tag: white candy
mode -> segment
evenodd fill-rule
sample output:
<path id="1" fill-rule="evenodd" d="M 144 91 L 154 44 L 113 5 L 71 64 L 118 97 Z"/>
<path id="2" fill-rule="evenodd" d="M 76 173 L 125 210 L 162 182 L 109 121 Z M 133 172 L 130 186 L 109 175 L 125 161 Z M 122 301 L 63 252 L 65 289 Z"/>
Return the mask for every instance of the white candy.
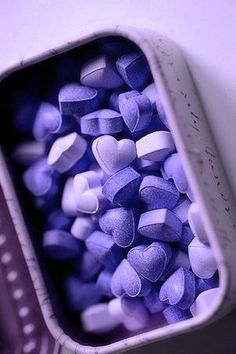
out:
<path id="1" fill-rule="evenodd" d="M 108 309 L 108 304 L 106 303 L 99 303 L 101 304 L 96 304 L 91 306 L 84 310 L 81 314 L 81 320 L 82 326 L 85 332 L 90 332 L 100 334 L 108 332 L 112 330 L 118 325 L 119 325 L 119 321 L 112 317 Z"/>
<path id="2" fill-rule="evenodd" d="M 78 214 L 76 204 L 75 195 L 73 185 L 73 178 L 69 178 L 66 182 L 64 188 L 62 196 L 62 209 L 65 214 L 69 216 L 75 216 Z"/>
<path id="3" fill-rule="evenodd" d="M 195 317 L 199 315 L 204 314 L 211 309 L 214 305 L 217 298 L 219 294 L 219 288 L 213 288 L 200 293 L 192 305 L 191 304 L 190 310 L 193 316 Z"/>
<path id="4" fill-rule="evenodd" d="M 194 235 L 195 236 L 203 243 L 208 243 L 208 238 L 202 221 L 199 208 L 197 204 L 196 203 L 192 203 L 189 209 L 188 214 L 188 219 L 190 227 Z"/>
<path id="5" fill-rule="evenodd" d="M 197 237 L 195 237 L 191 242 L 188 247 L 188 252 L 190 264 L 193 272 L 199 277 L 204 279 L 208 279 L 212 277 L 216 271 L 217 269 L 217 265 L 214 254 L 212 250 L 208 245 L 201 243 Z"/>

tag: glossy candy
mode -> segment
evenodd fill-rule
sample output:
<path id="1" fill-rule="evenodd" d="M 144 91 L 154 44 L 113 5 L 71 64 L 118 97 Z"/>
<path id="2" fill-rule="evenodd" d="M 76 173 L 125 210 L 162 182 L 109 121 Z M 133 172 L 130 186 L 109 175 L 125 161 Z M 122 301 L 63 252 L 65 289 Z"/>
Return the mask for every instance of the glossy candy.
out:
<path id="1" fill-rule="evenodd" d="M 135 159 L 137 155 L 136 152 L 136 148 L 135 144 L 132 140 L 128 139 L 117 140 L 113 137 L 109 135 L 104 135 L 94 140 L 92 146 L 93 155 L 104 172 L 110 175 L 115 173 L 124 168 L 128 167 Z"/>
<path id="2" fill-rule="evenodd" d="M 194 273 L 199 277 L 204 279 L 208 279 L 212 277 L 216 271 L 217 270 L 217 266 L 214 254 L 211 248 L 207 245 L 200 242 L 198 238 L 195 237 L 191 242 L 188 247 L 189 260 L 190 260 L 191 267 Z"/>
<path id="3" fill-rule="evenodd" d="M 150 70 L 145 57 L 143 53 L 139 51 L 135 52 L 136 51 L 126 54 L 125 54 L 118 59 L 116 63 L 117 69 L 119 73 L 123 79 L 125 83 L 133 89 L 138 90 L 142 90 L 148 83 L 150 79 L 151 73 L 150 75 Z"/>
<path id="4" fill-rule="evenodd" d="M 113 275 L 111 283 L 111 289 L 113 294 L 117 297 L 126 295 L 130 297 L 145 296 L 149 293 L 151 289 L 151 285 L 146 279 L 139 275 L 137 273 L 127 260 L 123 259 L 119 266 L 116 269 Z"/>
<path id="5" fill-rule="evenodd" d="M 163 273 L 167 267 L 172 255 L 172 251 L 170 246 L 168 244 L 159 242 L 154 242 L 149 245 L 139 245 L 131 249 L 128 253 L 127 258 L 132 267 L 136 270 L 137 273 L 141 275 L 148 280 L 152 282 L 155 282 L 160 279 Z"/>
<path id="6" fill-rule="evenodd" d="M 70 231 L 72 235 L 73 236 L 78 239 L 82 241 L 86 240 L 88 237 L 93 231 L 95 227 L 94 223 L 91 217 L 85 216 L 78 216 L 74 221 L 71 227 L 71 229 Z"/>
<path id="7" fill-rule="evenodd" d="M 85 243 L 87 248 L 98 260 L 101 263 L 105 266 L 111 269 L 112 269 L 117 266 L 120 261 L 122 257 L 122 253 L 120 249 L 114 242 L 112 236 L 111 236 L 100 231 L 95 231 L 86 239 Z"/>
<path id="8" fill-rule="evenodd" d="M 200 294 L 198 296 L 192 305 L 191 304 L 190 310 L 193 316 L 195 317 L 199 315 L 205 314 L 213 308 L 219 295 L 220 291 L 220 289 L 218 288 L 213 288 L 215 289 L 211 289 L 204 291 Z"/>
<path id="9" fill-rule="evenodd" d="M 41 141 L 43 141 L 47 139 L 50 135 L 51 134 L 56 134 L 60 130 L 62 123 L 62 117 L 59 111 L 56 107 L 51 104 L 46 102 L 42 102 L 39 107 L 37 112 L 36 115 L 33 126 L 33 134 L 36 140 Z"/>
<path id="10" fill-rule="evenodd" d="M 84 282 L 77 276 L 72 274 L 68 276 L 65 280 L 64 287 L 65 299 L 70 310 L 75 311 L 81 311 L 92 305 L 98 303 L 102 295 L 97 291 L 95 283 L 91 282 Z"/>
<path id="11" fill-rule="evenodd" d="M 195 237 L 196 236 L 199 240 L 199 241 L 203 243 L 208 244 L 208 237 L 202 221 L 201 214 L 198 206 L 196 203 L 192 203 L 188 211 L 188 219 L 190 227 Z"/>
<path id="12" fill-rule="evenodd" d="M 121 247 L 128 247 L 134 242 L 136 237 L 137 223 L 138 222 L 137 218 L 137 214 L 134 210 L 121 207 L 119 208 L 109 209 L 100 217 L 99 222 L 100 227 L 104 232 L 112 235 L 115 243 Z"/>
<path id="13" fill-rule="evenodd" d="M 67 115 L 71 115 L 76 114 L 80 116 L 87 114 L 99 108 L 100 100 L 98 92 L 95 88 L 82 86 L 76 83 L 71 83 L 62 87 L 59 93 L 58 97 L 60 110 L 62 114 Z"/>
<path id="14" fill-rule="evenodd" d="M 100 304 L 95 304 L 87 308 L 81 313 L 80 317 L 82 324 L 83 329 L 85 332 L 89 332 L 93 333 L 100 334 L 106 333 L 113 330 L 113 329 L 119 325 L 119 322 L 114 319 L 111 315 L 108 309 L 108 304 L 106 303 L 98 303 Z"/>
<path id="15" fill-rule="evenodd" d="M 136 91 L 132 91 L 132 94 L 126 93 L 126 92 L 119 95 L 119 110 L 121 113 L 126 125 L 132 133 L 143 130 L 148 127 L 151 121 L 152 117 L 152 106 L 150 101 L 147 96 L 139 93 L 135 94 Z"/>
<path id="16" fill-rule="evenodd" d="M 97 136 L 107 134 L 115 134 L 123 131 L 124 127 L 124 123 L 122 117 L 120 113 L 113 110 L 104 108 L 85 115 L 80 118 L 81 133 L 92 136 Z"/>
<path id="17" fill-rule="evenodd" d="M 81 159 L 85 152 L 87 148 L 87 141 L 75 132 L 69 134 L 59 138 L 54 142 L 50 150 L 48 157 L 48 164 L 54 168 L 60 173 L 63 173 L 69 170 L 73 166 L 74 166 L 77 161 Z"/>
<path id="18" fill-rule="evenodd" d="M 138 190 L 141 180 L 141 175 L 132 168 L 130 166 L 119 171 L 113 175 L 105 182 L 103 186 L 102 191 L 104 195 L 108 200 L 114 204 L 120 205 L 124 205 L 128 203 L 136 194 Z"/>
<path id="19" fill-rule="evenodd" d="M 52 178 L 52 174 L 53 172 L 51 167 L 47 165 L 47 160 L 46 158 L 42 158 L 29 167 L 24 173 L 23 176 L 23 180 L 25 185 L 30 192 L 36 197 L 43 196 L 49 192 L 51 188 L 53 183 Z"/>
<path id="20" fill-rule="evenodd" d="M 160 177 L 149 175 L 144 177 L 140 185 L 139 190 L 139 196 L 141 200 L 145 203 L 146 210 L 160 209 L 164 208 L 171 209 L 175 206 L 178 200 L 179 196 L 179 192 L 171 182 L 167 181 Z"/>
<path id="21" fill-rule="evenodd" d="M 182 223 L 170 210 L 166 209 L 154 209 L 156 210 L 149 211 L 142 214 L 141 213 L 138 226 L 138 230 L 141 235 L 154 239 L 167 242 L 175 242 L 181 240 L 182 228 Z"/>
<path id="22" fill-rule="evenodd" d="M 73 179 L 73 187 L 75 195 L 76 210 L 83 213 L 92 214 L 96 213 L 100 209 L 104 206 L 105 200 L 104 202 L 104 197 L 102 193 L 101 181 L 97 174 L 93 171 L 88 171 L 75 175 Z"/>
<path id="23" fill-rule="evenodd" d="M 114 89 L 119 87 L 123 85 L 123 81 L 117 71 L 115 64 L 108 56 L 104 55 L 99 56 L 94 58 L 84 64 L 81 69 L 80 80 L 82 84 L 91 87 L 97 88 Z"/>
<path id="24" fill-rule="evenodd" d="M 67 260 L 72 259 L 78 256 L 80 252 L 81 248 L 79 241 L 78 241 L 71 236 L 68 232 L 61 230 L 57 229 L 53 229 L 45 232 L 43 238 L 43 244 L 44 250 L 49 257 L 56 260 Z"/>
<path id="25" fill-rule="evenodd" d="M 161 301 L 165 302 L 170 305 L 174 305 L 184 310 L 188 309 L 192 304 L 195 298 L 195 278 L 193 273 L 187 269 L 181 267 L 174 272 L 163 284 L 160 289 L 160 294 L 159 296 Z"/>
<path id="26" fill-rule="evenodd" d="M 162 131 L 157 131 L 146 135 L 140 139 L 136 142 L 137 154 L 138 158 L 140 158 L 152 161 L 157 162 L 163 161 L 167 156 L 173 152 L 174 152 L 175 148 L 174 142 L 172 136 L 170 132 Z"/>

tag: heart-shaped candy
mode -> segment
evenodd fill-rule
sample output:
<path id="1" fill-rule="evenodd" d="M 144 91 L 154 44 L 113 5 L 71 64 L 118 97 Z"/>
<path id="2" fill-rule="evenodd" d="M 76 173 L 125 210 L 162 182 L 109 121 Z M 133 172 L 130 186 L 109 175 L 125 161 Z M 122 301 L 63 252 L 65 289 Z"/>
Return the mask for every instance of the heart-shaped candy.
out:
<path id="1" fill-rule="evenodd" d="M 116 297 L 120 297 L 126 295 L 130 297 L 144 296 L 148 295 L 151 289 L 151 284 L 143 277 L 138 275 L 134 269 L 126 259 L 123 260 L 114 272 L 111 283 L 111 288 L 112 292 Z"/>
<path id="2" fill-rule="evenodd" d="M 173 154 L 172 154 L 165 160 L 163 169 L 164 171 L 165 177 L 168 179 L 173 179 L 177 189 L 182 193 L 186 193 L 188 190 L 188 182 L 181 162 L 179 153 L 175 153 Z"/>
<path id="3" fill-rule="evenodd" d="M 158 242 L 154 242 L 148 246 L 144 245 L 140 245 L 133 248 L 128 252 L 127 258 L 131 265 L 137 272 L 137 273 L 141 275 L 148 280 L 152 282 L 156 282 L 162 275 L 168 265 L 172 255 L 172 251 L 170 246 L 166 243 Z"/>
<path id="4" fill-rule="evenodd" d="M 77 161 L 81 159 L 85 152 L 87 148 L 87 141 L 75 132 L 69 134 L 59 138 L 54 142 L 49 152 L 48 157 L 48 164 L 56 169 L 59 173 L 63 173 L 70 169 Z"/>
<path id="5" fill-rule="evenodd" d="M 154 284 L 152 289 L 150 293 L 144 298 L 144 303 L 147 308 L 148 308 L 149 312 L 153 313 L 157 313 L 161 312 L 165 309 L 167 305 L 159 299 L 160 284 L 159 283 Z"/>
<path id="6" fill-rule="evenodd" d="M 137 216 L 134 210 L 121 207 L 122 208 L 116 208 L 108 210 L 100 217 L 99 222 L 100 227 L 105 233 L 112 234 L 114 241 L 118 246 L 123 247 L 129 247 L 134 241 L 136 237 L 137 223 Z"/>
<path id="7" fill-rule="evenodd" d="M 130 165 L 132 161 L 136 159 L 136 148 L 135 144 L 132 140 L 128 139 L 123 139 L 118 141 L 112 136 L 108 135 L 104 135 L 94 140 L 92 146 L 92 150 L 95 157 L 98 163 L 104 171 L 108 174 L 112 174 Z"/>
<path id="8" fill-rule="evenodd" d="M 185 310 L 189 308 L 192 304 L 195 298 L 195 292 L 196 294 L 195 285 L 195 275 L 189 270 L 181 267 L 173 273 L 163 284 L 160 290 L 160 300 L 165 302 L 171 305 L 175 305 L 181 309 Z"/>
<path id="9" fill-rule="evenodd" d="M 36 140 L 41 141 L 45 140 L 51 135 L 49 134 L 54 134 L 58 132 L 59 131 L 62 124 L 62 117 L 58 109 L 54 106 L 49 103 L 45 102 L 43 102 L 39 107 L 34 121 L 33 130 L 33 134 Z"/>
<path id="10" fill-rule="evenodd" d="M 83 173 L 77 174 L 73 179 L 73 184 L 75 196 L 75 199 L 77 211 L 85 213 L 92 214 L 96 213 L 104 204 L 105 198 L 103 197 L 101 183 L 100 179 L 97 174 L 93 171 L 88 171 Z"/>

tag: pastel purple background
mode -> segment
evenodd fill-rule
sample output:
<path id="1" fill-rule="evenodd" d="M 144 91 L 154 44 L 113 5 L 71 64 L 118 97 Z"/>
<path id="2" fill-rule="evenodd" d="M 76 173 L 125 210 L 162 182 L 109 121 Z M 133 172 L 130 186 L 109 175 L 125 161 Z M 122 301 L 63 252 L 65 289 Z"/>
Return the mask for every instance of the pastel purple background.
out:
<path id="1" fill-rule="evenodd" d="M 6 0 L 0 6 L 0 69 L 24 57 L 24 53 L 29 50 L 33 52 L 42 47 L 53 47 L 90 21 L 107 24 L 112 23 L 126 24 L 155 29 L 175 40 L 182 49 L 192 72 L 213 131 L 230 181 L 236 196 L 236 154 L 229 153 L 235 144 L 236 123 L 235 119 L 236 107 L 236 68 L 235 64 L 236 42 L 233 35 L 236 30 L 236 2 L 232 0 L 191 0 L 191 6 L 188 0 L 169 1 L 163 0 L 148 0 L 144 2 L 135 0 L 112 1 L 106 0 L 71 0 L 54 2 L 54 0 L 38 0 L 34 2 L 27 0 L 23 0 L 19 3 L 13 0 Z M 178 354 L 187 353 L 191 350 L 192 354 L 198 353 L 205 354 L 211 353 L 220 354 L 225 352 L 234 354 L 236 350 L 236 340 L 234 340 L 236 321 L 236 312 L 221 320 L 205 329 L 158 344 L 158 354 L 164 354 L 173 353 Z M 133 350 L 129 353 L 156 353 L 155 344 L 148 347 Z M 123 14 L 133 14 L 129 18 Z M 147 11 L 144 16 L 144 6 Z"/>

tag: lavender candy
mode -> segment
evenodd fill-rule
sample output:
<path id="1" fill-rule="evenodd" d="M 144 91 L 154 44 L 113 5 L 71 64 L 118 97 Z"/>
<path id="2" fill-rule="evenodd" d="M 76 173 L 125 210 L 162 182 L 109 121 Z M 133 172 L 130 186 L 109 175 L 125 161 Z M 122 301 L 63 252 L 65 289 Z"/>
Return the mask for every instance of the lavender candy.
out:
<path id="1" fill-rule="evenodd" d="M 108 56 L 100 55 L 88 61 L 83 64 L 81 69 L 80 80 L 82 84 L 91 87 L 97 88 L 114 89 L 119 87 L 123 85 L 123 81 L 117 71 L 115 64 Z"/>
<path id="2" fill-rule="evenodd" d="M 64 289 L 65 299 L 70 310 L 75 311 L 82 311 L 90 306 L 95 304 L 101 300 L 101 294 L 97 291 L 95 283 L 91 282 L 84 282 L 77 276 L 73 275 L 69 275 L 65 280 L 64 285 Z"/>
<path id="3" fill-rule="evenodd" d="M 81 250 L 81 248 L 80 243 L 67 232 L 62 230 L 57 229 L 53 229 L 45 232 L 43 236 L 43 245 L 45 253 L 51 258 L 55 260 L 69 260 L 74 258 L 78 256 Z"/>
<path id="4" fill-rule="evenodd" d="M 113 175 L 105 182 L 103 186 L 102 191 L 104 195 L 108 200 L 114 204 L 121 205 L 125 205 L 130 202 L 137 192 L 141 181 L 141 175 L 132 168 L 130 166 L 119 171 Z"/>
<path id="5" fill-rule="evenodd" d="M 126 124 L 128 128 L 132 133 L 146 129 L 149 125 L 151 121 L 152 117 L 152 106 L 150 101 L 147 96 L 143 95 L 136 91 L 131 91 L 131 95 L 126 92 L 119 95 L 119 109 Z"/>
<path id="6" fill-rule="evenodd" d="M 76 83 L 71 83 L 66 85 L 61 88 L 58 97 L 60 110 L 62 114 L 67 115 L 72 115 L 76 114 L 80 116 L 87 114 L 99 108 L 100 103 L 100 99 L 98 91 L 94 88 L 82 86 Z"/>
<path id="7" fill-rule="evenodd" d="M 67 179 L 67 180 L 65 183 L 62 195 L 61 206 L 62 209 L 66 216 L 77 216 L 79 212 L 77 211 L 77 207 L 74 190 L 73 182 L 73 178 L 71 177 Z"/>
<path id="8" fill-rule="evenodd" d="M 200 210 L 198 205 L 196 203 L 192 203 L 188 211 L 188 219 L 190 227 L 195 237 L 196 236 L 199 240 L 199 241 L 205 244 L 208 244 L 208 237 L 205 230 L 201 216 Z"/>
<path id="9" fill-rule="evenodd" d="M 191 203 L 191 202 L 188 197 L 182 196 L 181 196 L 178 201 L 173 210 L 172 210 L 175 215 L 180 219 L 183 224 L 187 224 L 188 222 L 188 213 Z"/>
<path id="10" fill-rule="evenodd" d="M 160 177 L 149 175 L 144 177 L 140 185 L 139 191 L 139 195 L 140 199 L 144 202 L 147 210 L 160 209 L 164 208 L 168 209 L 172 209 L 176 204 L 178 200 L 179 196 L 179 192 L 171 182 L 167 181 Z"/>
<path id="11" fill-rule="evenodd" d="M 104 172 L 110 175 L 117 172 L 122 169 L 129 166 L 135 159 L 137 155 L 135 143 L 129 139 L 116 140 L 113 136 L 108 135 L 104 135 L 94 140 L 92 146 L 93 155 Z"/>
<path id="12" fill-rule="evenodd" d="M 96 257 L 99 262 L 105 266 L 110 269 L 113 269 L 118 265 L 122 258 L 122 252 L 120 248 L 115 244 L 111 236 L 100 231 L 94 231 L 85 241 L 86 246 L 89 251 Z"/>
<path id="13" fill-rule="evenodd" d="M 138 90 L 142 90 L 148 83 L 151 77 L 151 74 L 149 66 L 144 55 L 141 51 L 134 51 L 127 54 L 125 54 L 118 59 L 116 63 L 117 69 L 119 73 L 123 79 L 125 83 L 133 89 Z"/>
<path id="14" fill-rule="evenodd" d="M 210 311 L 214 306 L 220 293 L 220 289 L 218 288 L 213 288 L 215 289 L 210 289 L 205 291 L 198 295 L 198 296 L 192 305 L 191 304 L 190 310 L 193 316 L 195 317 L 199 315 L 206 314 L 206 312 Z"/>
<path id="15" fill-rule="evenodd" d="M 87 281 L 91 280 L 92 279 L 98 274 L 102 267 L 101 263 L 100 263 L 97 259 L 90 251 L 86 250 L 80 255 L 80 257 L 79 258 L 75 260 L 73 265 L 75 270 L 76 270 L 82 280 Z"/>
<path id="16" fill-rule="evenodd" d="M 168 155 L 174 152 L 175 148 L 174 142 L 172 136 L 170 132 L 162 131 L 157 131 L 146 135 L 140 139 L 136 142 L 137 154 L 138 158 L 139 158 L 156 162 L 160 162 L 164 160 Z"/>
<path id="17" fill-rule="evenodd" d="M 95 304 L 88 307 L 81 313 L 80 317 L 82 325 L 84 331 L 87 332 L 98 334 L 102 334 L 111 331 L 119 325 L 119 321 L 116 321 L 111 315 L 108 309 L 108 304 L 106 303 L 98 303 L 100 304 Z"/>
<path id="18" fill-rule="evenodd" d="M 144 303 L 148 310 L 153 314 L 161 312 L 167 307 L 167 304 L 160 300 L 159 295 L 161 285 L 159 283 L 155 283 L 157 284 L 154 284 L 152 289 L 150 293 L 144 298 Z"/>
<path id="19" fill-rule="evenodd" d="M 189 226 L 183 226 L 181 238 L 177 243 L 178 247 L 183 251 L 186 252 L 188 252 L 188 247 L 192 240 L 193 240 L 194 236 Z"/>
<path id="20" fill-rule="evenodd" d="M 59 111 L 56 107 L 51 104 L 46 102 L 42 102 L 39 107 L 37 112 L 36 115 L 33 126 L 33 134 L 36 140 L 38 141 L 42 141 L 47 140 L 47 138 L 51 135 L 49 134 L 54 134 L 58 133 L 61 127 L 62 123 L 62 117 Z"/>
<path id="21" fill-rule="evenodd" d="M 114 241 L 118 246 L 123 247 L 127 247 L 131 246 L 137 237 L 136 233 L 137 227 L 137 214 L 133 209 L 129 209 L 121 207 L 119 208 L 109 209 L 100 217 L 99 222 L 100 227 L 104 232 L 112 235 Z"/>
<path id="22" fill-rule="evenodd" d="M 75 132 L 69 134 L 59 138 L 54 142 L 49 152 L 48 157 L 48 164 L 58 171 L 59 173 L 63 173 L 69 170 L 77 161 L 81 159 L 85 152 L 87 148 L 87 141 Z"/>
<path id="23" fill-rule="evenodd" d="M 181 162 L 179 153 L 174 153 L 167 158 L 164 163 L 164 172 L 167 179 L 173 179 L 177 189 L 178 189 L 180 193 L 187 193 L 189 188 L 188 182 Z"/>
<path id="24" fill-rule="evenodd" d="M 114 134 L 122 132 L 124 128 L 124 125 L 122 117 L 120 113 L 110 109 L 101 109 L 88 114 L 81 117 L 80 119 L 81 133 L 92 136 L 97 136 L 107 134 Z"/>
<path id="25" fill-rule="evenodd" d="M 129 262 L 139 275 L 141 275 L 146 279 L 152 282 L 158 281 L 161 277 L 168 265 L 172 256 L 172 252 L 171 247 L 166 243 L 158 242 L 154 242 L 149 245 L 139 245 L 131 249 L 128 253 L 127 258 Z"/>
<path id="26" fill-rule="evenodd" d="M 73 236 L 78 239 L 82 241 L 85 241 L 92 232 L 94 231 L 95 227 L 94 221 L 93 221 L 91 217 L 85 216 L 78 216 L 74 221 L 71 227 L 71 229 L 70 231 L 72 235 Z"/>
<path id="27" fill-rule="evenodd" d="M 135 271 L 134 269 L 126 259 L 123 259 L 119 265 L 116 269 L 113 275 L 111 283 L 111 289 L 114 296 L 118 297 L 125 296 L 134 297 L 141 296 L 145 296 L 149 294 L 151 290 L 151 286 L 149 282 Z"/>
<path id="28" fill-rule="evenodd" d="M 193 273 L 189 270 L 181 267 L 174 272 L 163 284 L 160 289 L 160 293 L 159 297 L 161 301 L 165 302 L 170 305 L 174 305 L 184 310 L 188 309 L 192 304 L 195 298 L 195 292 L 196 294 L 195 285 L 195 277 Z"/>
<path id="29" fill-rule="evenodd" d="M 42 158 L 29 167 L 24 173 L 23 176 L 23 180 L 26 187 L 33 195 L 37 197 L 42 196 L 48 193 L 50 190 L 52 186 L 53 182 L 52 178 L 53 171 L 51 167 L 47 165 L 47 160 L 46 158 Z"/>
<path id="30" fill-rule="evenodd" d="M 46 151 L 46 146 L 44 142 L 32 141 L 29 141 L 18 144 L 13 152 L 12 157 L 13 159 L 16 163 L 21 165 L 28 166 L 36 162 L 45 155 Z"/>
<path id="31" fill-rule="evenodd" d="M 103 270 L 99 275 L 96 282 L 96 286 L 99 292 L 103 295 L 110 298 L 113 298 L 114 296 L 112 293 L 111 289 L 111 285 L 112 277 L 113 273 L 108 270 Z"/>
<path id="32" fill-rule="evenodd" d="M 208 279 L 212 277 L 215 273 L 217 269 L 217 265 L 214 254 L 211 248 L 207 245 L 200 242 L 198 238 L 195 237 L 191 242 L 188 247 L 188 253 L 191 266 L 192 270 L 193 270 L 194 274 L 201 278 L 206 279 Z"/>
<path id="33" fill-rule="evenodd" d="M 175 242 L 181 240 L 182 228 L 182 223 L 170 210 L 166 209 L 154 209 L 156 210 L 149 211 L 142 214 L 141 213 L 138 226 L 138 230 L 141 235 L 154 239 L 167 242 Z"/>
<path id="34" fill-rule="evenodd" d="M 182 321 L 186 320 L 192 317 L 191 314 L 192 313 L 188 310 L 183 310 L 175 306 L 168 306 L 168 307 L 164 309 L 163 314 L 168 324 L 173 324 Z"/>

